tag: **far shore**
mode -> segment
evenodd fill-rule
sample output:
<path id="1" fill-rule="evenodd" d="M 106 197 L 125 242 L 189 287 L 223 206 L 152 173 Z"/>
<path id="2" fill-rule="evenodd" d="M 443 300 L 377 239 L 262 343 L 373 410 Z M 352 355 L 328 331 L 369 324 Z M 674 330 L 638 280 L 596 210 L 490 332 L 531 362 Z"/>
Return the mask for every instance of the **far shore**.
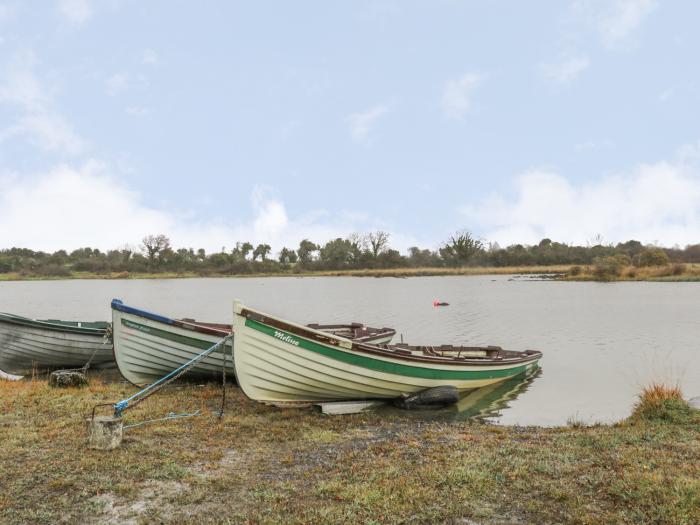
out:
<path id="1" fill-rule="evenodd" d="M 165 279 L 212 278 L 309 277 L 383 277 L 402 278 L 432 276 L 522 275 L 533 277 L 541 276 L 542 279 L 568 281 L 646 281 L 679 282 L 700 281 L 700 264 L 668 264 L 670 265 L 637 268 L 632 266 L 622 269 L 618 275 L 607 275 L 603 278 L 596 274 L 595 265 L 562 265 L 446 268 L 440 267 L 328 270 L 301 271 L 294 269 L 281 272 L 249 273 L 244 274 L 180 272 L 140 273 L 120 272 L 95 273 L 91 272 L 72 272 L 67 275 L 56 276 L 14 272 L 8 273 L 0 273 L 0 281 L 72 280 L 77 279 Z"/>

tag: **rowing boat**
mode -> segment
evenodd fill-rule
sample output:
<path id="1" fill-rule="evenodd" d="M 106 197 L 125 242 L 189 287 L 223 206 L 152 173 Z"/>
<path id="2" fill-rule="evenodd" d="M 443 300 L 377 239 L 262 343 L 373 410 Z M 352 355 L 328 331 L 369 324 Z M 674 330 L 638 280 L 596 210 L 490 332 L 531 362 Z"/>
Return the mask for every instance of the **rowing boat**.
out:
<path id="1" fill-rule="evenodd" d="M 9 374 L 24 375 L 37 371 L 65 368 L 75 368 L 82 367 L 88 363 L 92 366 L 99 367 L 108 366 L 113 363 L 112 344 L 108 334 L 109 322 L 80 322 L 53 320 L 37 320 L 6 313 L 0 313 L 0 369 Z"/>
<path id="2" fill-rule="evenodd" d="M 264 312 L 253 310 L 236 301 L 234 305 L 234 359 L 238 382 L 244 393 L 253 400 L 276 405 L 301 405 L 342 400 L 387 399 L 441 385 L 453 385 L 460 391 L 467 391 L 507 380 L 535 368 L 542 356 L 541 352 L 532 350 L 520 352 L 507 351 L 497 347 L 378 345 L 354 341 L 282 319 Z"/>
<path id="3" fill-rule="evenodd" d="M 193 358 L 223 338 L 231 334 L 231 325 L 203 322 L 192 319 L 175 319 L 126 305 L 121 300 L 115 299 L 111 302 L 114 355 L 119 371 L 126 380 L 136 385 L 150 384 Z M 316 330 L 336 336 L 367 342 L 389 343 L 396 331 L 389 328 L 371 328 L 359 323 L 345 324 L 311 325 Z M 226 355 L 226 373 L 230 378 L 234 378 L 232 346 L 229 342 L 197 363 L 188 373 L 188 378 L 209 379 L 222 375 Z"/>

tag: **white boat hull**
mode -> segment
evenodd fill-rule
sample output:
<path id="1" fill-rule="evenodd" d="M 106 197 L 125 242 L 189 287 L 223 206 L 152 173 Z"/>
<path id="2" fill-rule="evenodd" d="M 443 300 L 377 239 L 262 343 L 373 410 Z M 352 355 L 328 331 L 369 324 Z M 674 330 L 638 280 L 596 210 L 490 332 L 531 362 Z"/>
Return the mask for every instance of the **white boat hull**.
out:
<path id="1" fill-rule="evenodd" d="M 203 333 L 149 319 L 133 314 L 113 309 L 113 336 L 117 366 L 125 379 L 136 385 L 145 385 L 150 384 L 166 375 L 221 340 L 221 335 Z M 234 371 L 231 345 L 227 344 L 198 363 L 186 375 L 190 378 L 210 379 L 222 376 L 224 362 L 224 347 L 227 354 L 226 373 L 230 379 L 234 377 Z"/>
<path id="2" fill-rule="evenodd" d="M 407 364 L 405 360 L 388 357 L 362 355 L 352 350 L 352 341 L 336 338 L 335 344 L 324 344 L 240 315 L 242 307 L 238 306 L 234 315 L 234 357 L 239 385 L 249 398 L 276 405 L 293 404 L 299 405 L 329 401 L 394 398 L 406 393 L 414 393 L 434 386 L 451 385 L 462 391 L 473 389 L 500 382 L 525 372 L 536 366 L 541 354 L 525 362 L 488 366 L 460 366 L 429 363 Z M 307 328 L 287 323 L 308 332 Z"/>
<path id="3" fill-rule="evenodd" d="M 62 368 L 79 368 L 89 362 L 93 368 L 113 364 L 112 344 L 102 336 L 58 331 L 30 326 L 21 325 L 0 321 L 0 369 L 9 374 L 22 375 L 30 374 L 34 371 Z"/>

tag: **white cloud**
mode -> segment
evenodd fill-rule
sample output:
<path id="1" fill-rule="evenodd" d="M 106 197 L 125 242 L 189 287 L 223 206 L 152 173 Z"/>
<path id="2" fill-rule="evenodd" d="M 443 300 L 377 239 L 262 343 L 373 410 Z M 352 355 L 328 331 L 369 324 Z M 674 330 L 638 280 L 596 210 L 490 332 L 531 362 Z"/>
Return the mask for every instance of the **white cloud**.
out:
<path id="1" fill-rule="evenodd" d="M 0 142 L 15 136 L 24 136 L 34 145 L 46 151 L 57 153 L 65 153 L 71 155 L 77 155 L 85 150 L 86 144 L 73 130 L 69 124 L 59 115 L 55 113 L 41 112 L 42 113 L 29 114 L 20 118 L 16 124 L 0 133 Z"/>
<path id="2" fill-rule="evenodd" d="M 674 162 L 662 162 L 640 165 L 629 174 L 609 176 L 593 182 L 572 183 L 558 173 L 548 170 L 531 170 L 516 178 L 511 196 L 496 194 L 475 206 L 465 207 L 462 211 L 479 229 L 487 239 L 506 245 L 512 243 L 535 243 L 545 237 L 564 242 L 585 243 L 600 233 L 608 243 L 635 239 L 645 243 L 658 241 L 666 245 L 695 243 L 700 242 L 700 170 L 680 160 Z"/>
<path id="3" fill-rule="evenodd" d="M 645 20 L 657 8 L 658 4 L 656 0 L 578 0 L 573 4 L 576 11 L 583 14 L 598 32 L 602 41 L 606 46 L 613 47 L 625 46 L 629 44 L 633 36 L 640 28 Z"/>
<path id="4" fill-rule="evenodd" d="M 28 50 L 15 55 L 9 62 L 4 71 L 2 84 L 0 84 L 0 103 L 16 105 L 27 111 L 42 111 L 51 99 L 38 79 L 34 71 L 36 59 L 33 53 Z"/>
<path id="5" fill-rule="evenodd" d="M 444 88 L 442 98 L 442 108 L 444 113 L 448 118 L 461 119 L 471 109 L 472 103 L 471 99 L 474 93 L 483 81 L 483 76 L 476 73 L 466 73 L 457 79 L 448 81 Z"/>
<path id="6" fill-rule="evenodd" d="M 154 50 L 150 49 L 145 49 L 142 55 L 142 63 L 146 65 L 156 65 L 159 61 L 159 55 Z"/>
<path id="7" fill-rule="evenodd" d="M 5 4 L 0 4 L 0 23 L 4 22 L 13 18 L 15 13 L 14 8 L 9 6 Z M 0 38 L 0 44 L 2 41 Z"/>
<path id="8" fill-rule="evenodd" d="M 575 144 L 574 149 L 578 152 L 583 152 L 610 148 L 614 146 L 614 144 L 611 140 L 607 139 L 600 141 L 588 141 L 582 142 Z"/>
<path id="9" fill-rule="evenodd" d="M 148 81 L 144 76 L 140 75 L 132 76 L 125 73 L 116 73 L 105 79 L 105 85 L 106 91 L 109 96 L 115 96 L 133 88 L 143 88 L 148 86 Z"/>
<path id="10" fill-rule="evenodd" d="M 585 56 L 567 58 L 559 62 L 550 64 L 541 64 L 541 70 L 545 77 L 562 84 L 570 82 L 574 80 L 584 71 L 589 68 L 590 64 L 589 58 Z"/>
<path id="11" fill-rule="evenodd" d="M 59 0 L 58 7 L 60 14 L 71 23 L 76 25 L 80 25 L 88 21 L 94 15 L 93 3 L 89 0 Z"/>
<path id="12" fill-rule="evenodd" d="M 42 175 L 17 177 L 10 183 L 5 182 L 4 191 L 0 193 L 0 226 L 6 246 L 22 246 L 54 251 L 62 248 L 71 249 L 92 244 L 103 248 L 119 246 L 131 241 L 138 242 L 140 233 L 164 231 L 170 224 L 171 219 L 165 214 L 139 205 L 138 195 L 121 187 L 103 173 L 105 167 L 95 162 L 89 162 L 80 168 L 59 166 Z M 46 233 L 50 224 L 50 236 Z"/>
<path id="13" fill-rule="evenodd" d="M 378 120 L 388 112 L 388 107 L 385 105 L 377 105 L 363 112 L 353 113 L 346 118 L 346 121 L 349 125 L 350 133 L 353 139 L 358 142 L 363 142 L 367 140 L 370 133 L 374 126 L 377 124 Z"/>
<path id="14" fill-rule="evenodd" d="M 74 155 L 81 153 L 86 147 L 85 141 L 78 136 L 71 126 L 54 108 L 50 91 L 44 87 L 34 71 L 36 60 L 32 52 L 23 52 L 14 57 L 7 66 L 3 76 L 3 82 L 0 86 L 0 103 L 19 109 L 21 114 L 14 123 L 0 130 L 0 143 L 14 137 L 24 137 L 31 143 L 46 151 Z"/>
<path id="15" fill-rule="evenodd" d="M 116 73 L 106 79 L 105 83 L 107 94 L 111 96 L 114 96 L 124 91 L 128 88 L 129 84 L 129 79 L 127 75 L 122 73 Z"/>
<path id="16" fill-rule="evenodd" d="M 658 98 L 661 102 L 665 102 L 669 100 L 673 97 L 675 90 L 672 88 L 668 88 L 660 93 Z"/>
<path id="17" fill-rule="evenodd" d="M 224 217 L 214 220 L 201 220 L 184 210 L 158 209 L 144 203 L 139 193 L 131 190 L 109 171 L 109 167 L 96 161 L 89 161 L 81 166 L 60 165 L 44 173 L 0 178 L 0 225 L 2 248 L 18 246 L 51 251 L 89 246 L 107 250 L 128 244 L 136 246 L 146 234 L 163 233 L 169 236 L 175 246 L 219 250 L 222 245 L 230 247 L 237 241 L 270 244 L 275 251 L 285 246 L 295 248 L 304 237 L 321 243 L 337 237 L 344 237 L 355 231 L 368 231 L 378 228 L 377 224 L 349 213 L 316 210 L 302 216 L 290 217 L 283 202 L 271 188 L 262 186 L 255 189 L 252 195 L 253 215 L 246 220 Z"/>
<path id="18" fill-rule="evenodd" d="M 612 10 L 601 18 L 599 27 L 604 40 L 607 44 L 614 45 L 623 42 L 630 37 L 631 34 L 639 28 L 644 20 L 657 6 L 656 0 L 618 0 L 613 3 Z"/>
<path id="19" fill-rule="evenodd" d="M 152 112 L 149 108 L 140 106 L 130 106 L 126 108 L 126 113 L 132 116 L 137 117 L 143 117 L 148 115 Z"/>

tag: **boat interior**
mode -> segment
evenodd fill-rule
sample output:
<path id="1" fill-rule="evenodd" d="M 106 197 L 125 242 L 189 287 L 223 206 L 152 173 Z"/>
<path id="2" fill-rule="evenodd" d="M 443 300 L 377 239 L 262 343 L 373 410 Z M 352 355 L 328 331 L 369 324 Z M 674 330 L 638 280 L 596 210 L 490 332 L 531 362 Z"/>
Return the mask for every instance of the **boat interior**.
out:
<path id="1" fill-rule="evenodd" d="M 400 343 L 396 344 L 377 345 L 381 348 L 402 355 L 440 357 L 456 359 L 477 359 L 481 358 L 485 359 L 496 360 L 514 358 L 520 358 L 536 352 L 529 350 L 523 352 L 503 350 L 500 346 L 488 346 L 484 347 L 466 346 L 443 345 L 435 346 L 423 345 L 419 346 Z"/>
<path id="2" fill-rule="evenodd" d="M 393 329 L 384 327 L 380 328 L 369 327 L 360 323 L 340 324 L 329 324 L 325 325 L 315 323 L 306 325 L 310 328 L 323 331 L 339 337 L 361 341 L 381 334 L 392 335 L 396 333 Z"/>

